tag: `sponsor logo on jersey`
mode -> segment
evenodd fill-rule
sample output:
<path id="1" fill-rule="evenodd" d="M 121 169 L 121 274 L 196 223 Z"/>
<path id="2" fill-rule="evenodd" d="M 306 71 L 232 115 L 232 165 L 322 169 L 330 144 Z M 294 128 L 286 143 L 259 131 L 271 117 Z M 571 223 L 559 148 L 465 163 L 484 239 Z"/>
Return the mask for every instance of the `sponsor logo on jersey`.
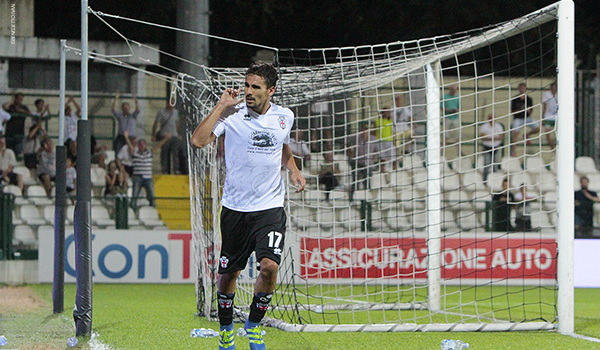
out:
<path id="1" fill-rule="evenodd" d="M 219 261 L 222 268 L 227 268 L 229 260 L 227 257 L 223 256 L 222 256 Z"/>
<path id="2" fill-rule="evenodd" d="M 249 143 L 254 146 L 259 147 L 270 147 L 275 146 L 275 136 L 272 132 L 260 130 L 258 130 L 253 132 L 250 136 Z"/>
<path id="3" fill-rule="evenodd" d="M 280 248 L 274 248 L 273 254 L 274 253 L 276 255 L 281 255 L 282 252 Z"/>
<path id="4" fill-rule="evenodd" d="M 279 116 L 278 118 L 280 127 L 282 128 L 280 129 L 285 129 L 286 127 L 286 120 L 285 116 Z"/>

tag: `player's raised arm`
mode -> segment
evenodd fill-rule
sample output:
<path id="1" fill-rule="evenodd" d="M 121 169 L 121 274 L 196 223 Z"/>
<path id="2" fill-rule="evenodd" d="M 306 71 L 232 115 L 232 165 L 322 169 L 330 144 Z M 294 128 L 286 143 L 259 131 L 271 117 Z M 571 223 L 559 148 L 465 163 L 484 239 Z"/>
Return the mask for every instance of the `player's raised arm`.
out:
<path id="1" fill-rule="evenodd" d="M 284 144 L 282 151 L 282 163 L 291 173 L 291 179 L 293 184 L 297 186 L 296 192 L 300 192 L 304 190 L 306 182 L 306 179 L 302 175 L 296 164 L 294 159 L 293 154 L 288 144 Z"/>
<path id="2" fill-rule="evenodd" d="M 242 101 L 244 99 L 238 97 L 241 91 L 241 87 L 236 90 L 231 88 L 226 89 L 223 93 L 219 101 L 208 116 L 202 120 L 202 121 L 196 128 L 191 138 L 191 143 L 194 147 L 201 148 L 211 143 L 216 138 L 212 131 L 221 114 L 228 108 L 234 106 Z"/>

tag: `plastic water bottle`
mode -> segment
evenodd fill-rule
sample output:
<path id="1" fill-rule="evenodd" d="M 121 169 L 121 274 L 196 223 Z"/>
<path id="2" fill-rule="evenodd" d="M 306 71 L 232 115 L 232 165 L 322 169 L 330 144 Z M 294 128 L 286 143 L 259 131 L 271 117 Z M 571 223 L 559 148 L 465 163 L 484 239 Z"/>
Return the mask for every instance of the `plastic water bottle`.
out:
<path id="1" fill-rule="evenodd" d="M 197 329 L 192 329 L 189 335 L 193 338 L 203 338 L 218 337 L 220 333 L 216 331 L 209 328 L 201 328 Z"/>
<path id="2" fill-rule="evenodd" d="M 67 344 L 69 347 L 73 347 L 77 345 L 78 343 L 78 341 L 76 337 L 70 337 L 69 339 L 68 337 Z"/>
<path id="3" fill-rule="evenodd" d="M 237 336 L 240 337 L 247 337 L 248 335 L 245 329 L 243 328 L 238 328 L 237 332 Z M 261 329 L 261 335 L 265 335 L 266 334 L 265 330 Z"/>
<path id="4" fill-rule="evenodd" d="M 0 346 L 3 346 L 7 344 L 7 338 L 5 336 L 1 335 L 0 336 Z"/>
<path id="5" fill-rule="evenodd" d="M 441 350 L 462 350 L 467 349 L 469 348 L 469 344 L 460 340 L 446 339 L 441 341 Z"/>

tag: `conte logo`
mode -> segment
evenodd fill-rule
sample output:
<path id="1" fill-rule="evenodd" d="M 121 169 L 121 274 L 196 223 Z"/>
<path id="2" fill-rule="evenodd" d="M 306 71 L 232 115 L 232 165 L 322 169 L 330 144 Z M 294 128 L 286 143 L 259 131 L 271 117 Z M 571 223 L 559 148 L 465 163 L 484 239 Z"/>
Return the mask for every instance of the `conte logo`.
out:
<path id="1" fill-rule="evenodd" d="M 261 131 L 255 131 L 250 135 L 249 139 L 249 143 L 254 146 L 261 147 L 271 147 L 275 145 L 275 135 L 271 132 L 265 131 L 259 130 Z"/>
<path id="2" fill-rule="evenodd" d="M 220 261 L 220 264 L 222 268 L 227 268 L 229 260 L 227 257 L 223 256 L 222 256 L 219 261 Z"/>

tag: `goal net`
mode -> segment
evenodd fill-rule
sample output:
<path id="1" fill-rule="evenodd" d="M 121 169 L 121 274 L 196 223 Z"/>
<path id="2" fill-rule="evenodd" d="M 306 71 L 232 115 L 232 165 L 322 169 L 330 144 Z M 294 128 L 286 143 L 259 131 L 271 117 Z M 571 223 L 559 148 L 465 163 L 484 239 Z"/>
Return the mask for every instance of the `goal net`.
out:
<path id="1" fill-rule="evenodd" d="M 308 184 L 304 193 L 295 193 L 290 183 L 286 203 L 289 220 L 278 284 L 266 322 L 286 330 L 323 331 L 462 331 L 555 329 L 561 312 L 559 271 L 570 269 L 569 261 L 558 261 L 557 247 L 572 234 L 572 165 L 568 135 L 574 119 L 557 106 L 560 98 L 567 105 L 574 94 L 567 75 L 574 55 L 557 41 L 567 20 L 559 16 L 561 6 L 573 6 L 567 0 L 522 17 L 485 28 L 417 40 L 353 47 L 277 50 L 273 56 L 281 76 L 274 101 L 293 110 L 296 116 L 291 145 Z M 198 272 L 197 292 L 199 314 L 212 318 L 216 316 L 216 282 L 220 242 L 219 224 L 220 196 L 226 174 L 220 142 L 205 148 L 190 150 L 192 220 Z M 178 91 L 185 106 L 191 131 L 209 113 L 225 88 L 243 86 L 245 68 L 205 68 L 203 77 L 178 76 Z M 239 280 L 235 304 L 241 318 L 248 312 L 257 272 L 253 256 Z M 557 158 L 568 168 L 563 172 L 557 167 Z"/>

